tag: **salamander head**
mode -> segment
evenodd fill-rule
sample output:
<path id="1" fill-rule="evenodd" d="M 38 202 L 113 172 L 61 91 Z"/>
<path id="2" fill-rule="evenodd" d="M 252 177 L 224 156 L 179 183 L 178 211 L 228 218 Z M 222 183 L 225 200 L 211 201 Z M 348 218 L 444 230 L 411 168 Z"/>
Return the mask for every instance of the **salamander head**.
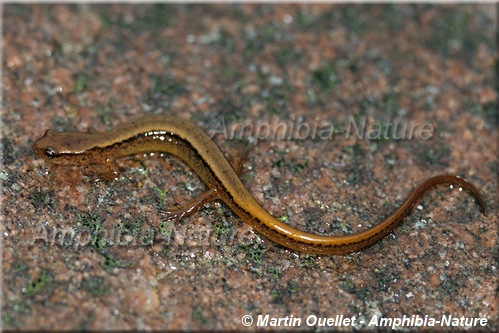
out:
<path id="1" fill-rule="evenodd" d="M 47 130 L 44 136 L 34 142 L 33 148 L 36 154 L 40 157 L 54 164 L 71 165 L 84 165 L 92 163 L 92 153 L 89 152 L 94 146 L 91 141 L 92 137 L 91 133 L 79 132 L 56 132 L 52 130 Z"/>

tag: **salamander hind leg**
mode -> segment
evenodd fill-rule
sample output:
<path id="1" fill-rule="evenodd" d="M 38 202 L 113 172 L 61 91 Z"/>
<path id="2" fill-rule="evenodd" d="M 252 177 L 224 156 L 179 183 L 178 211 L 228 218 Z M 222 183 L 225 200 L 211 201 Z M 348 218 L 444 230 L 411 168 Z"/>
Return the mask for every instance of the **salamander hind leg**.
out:
<path id="1" fill-rule="evenodd" d="M 219 191 L 217 187 L 213 187 L 208 190 L 190 201 L 186 204 L 178 208 L 172 208 L 164 210 L 158 210 L 159 213 L 164 221 L 167 221 L 176 223 L 182 219 L 183 217 L 191 215 L 201 208 L 205 204 L 209 202 L 213 201 L 219 198 Z"/>

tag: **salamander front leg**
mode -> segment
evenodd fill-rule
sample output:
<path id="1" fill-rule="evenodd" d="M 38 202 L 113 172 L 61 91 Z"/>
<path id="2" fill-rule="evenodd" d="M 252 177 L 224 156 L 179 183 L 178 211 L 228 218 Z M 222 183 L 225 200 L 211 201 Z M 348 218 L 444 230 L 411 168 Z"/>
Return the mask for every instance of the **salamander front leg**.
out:
<path id="1" fill-rule="evenodd" d="M 119 176 L 115 166 L 114 162 L 109 162 L 105 163 L 93 164 L 88 167 L 92 168 L 86 174 L 91 177 L 94 182 L 107 181 L 113 180 Z"/>

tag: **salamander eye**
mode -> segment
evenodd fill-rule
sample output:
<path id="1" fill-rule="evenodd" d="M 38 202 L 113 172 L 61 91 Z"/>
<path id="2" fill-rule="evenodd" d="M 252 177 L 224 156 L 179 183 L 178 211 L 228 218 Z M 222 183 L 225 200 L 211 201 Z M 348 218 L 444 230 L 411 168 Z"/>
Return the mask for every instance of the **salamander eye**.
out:
<path id="1" fill-rule="evenodd" d="M 45 151 L 45 155 L 49 158 L 53 158 L 56 157 L 57 154 L 55 149 L 52 147 L 47 147 Z"/>

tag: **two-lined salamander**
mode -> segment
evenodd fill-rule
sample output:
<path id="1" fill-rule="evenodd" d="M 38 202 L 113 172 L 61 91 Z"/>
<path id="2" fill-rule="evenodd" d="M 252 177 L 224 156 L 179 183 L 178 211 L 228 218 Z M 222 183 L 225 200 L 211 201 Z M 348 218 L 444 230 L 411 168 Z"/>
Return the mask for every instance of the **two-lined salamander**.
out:
<path id="1" fill-rule="evenodd" d="M 192 213 L 204 203 L 217 199 L 222 201 L 244 221 L 261 234 L 275 242 L 291 249 L 307 253 L 326 254 L 344 254 L 359 250 L 374 243 L 388 234 L 410 213 L 415 205 L 430 188 L 444 184 L 453 184 L 468 190 L 475 198 L 483 213 L 485 214 L 485 204 L 478 190 L 465 179 L 452 175 L 438 175 L 427 180 L 417 187 L 400 206 L 397 210 L 380 223 L 364 231 L 355 234 L 343 236 L 325 236 L 304 232 L 291 227 L 280 221 L 270 214 L 256 201 L 243 184 L 232 167 L 219 148 L 203 130 L 190 122 L 173 116 L 157 115 L 140 118 L 120 125 L 106 132 L 61 132 L 47 131 L 44 136 L 34 143 L 34 149 L 37 155 L 52 163 L 66 165 L 104 164 L 112 172 L 115 159 L 132 154 L 151 152 L 164 152 L 172 154 L 186 162 L 208 187 L 208 194 L 204 194 L 197 204 L 191 207 L 188 213 Z"/>

